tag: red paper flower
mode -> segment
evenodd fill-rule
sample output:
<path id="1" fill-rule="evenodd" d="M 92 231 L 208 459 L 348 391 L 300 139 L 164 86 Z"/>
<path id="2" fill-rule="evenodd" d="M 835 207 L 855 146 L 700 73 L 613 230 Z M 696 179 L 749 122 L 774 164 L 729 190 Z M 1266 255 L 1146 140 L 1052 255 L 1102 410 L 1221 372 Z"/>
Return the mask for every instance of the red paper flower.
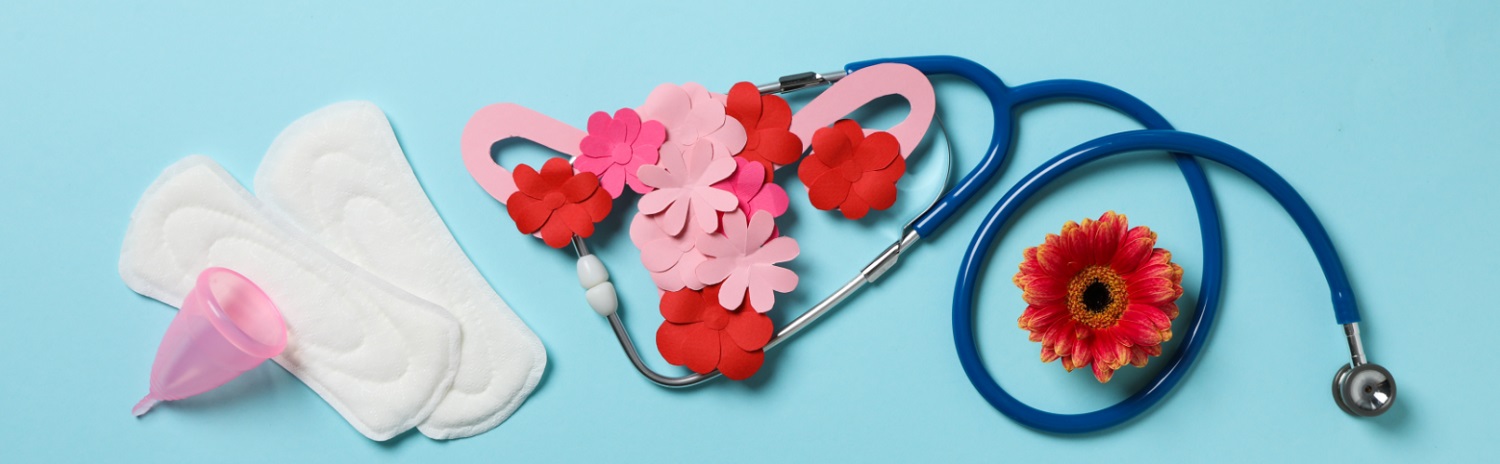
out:
<path id="1" fill-rule="evenodd" d="M 803 184 L 807 186 L 811 203 L 817 208 L 823 210 L 839 209 L 847 219 L 863 218 L 871 208 L 883 210 L 893 205 L 897 194 L 895 184 L 905 172 L 906 166 L 904 158 L 900 156 L 898 139 L 886 132 L 876 132 L 866 137 L 857 122 L 848 119 L 836 122 L 833 127 L 820 129 L 813 135 L 812 154 L 802 161 L 798 173 Z"/>
<path id="2" fill-rule="evenodd" d="M 774 328 L 769 317 L 748 308 L 730 312 L 718 303 L 719 285 L 713 285 L 698 291 L 686 289 L 663 294 L 660 310 L 665 319 L 657 333 L 657 346 L 664 359 L 674 365 L 685 366 L 697 373 L 706 374 L 716 369 L 730 379 L 741 380 L 748 378 L 758 371 L 764 360 L 763 348 L 771 338 Z"/>
<path id="3" fill-rule="evenodd" d="M 1161 344 L 1172 338 L 1171 323 L 1179 314 L 1176 301 L 1182 294 L 1182 268 L 1171 261 L 1171 253 L 1155 247 L 1156 234 L 1142 225 L 1129 230 L 1126 217 L 1110 211 L 1096 221 L 1084 220 L 1082 225 L 1070 221 L 1064 225 L 1061 235 L 1049 234 L 1042 245 L 1025 250 L 1024 259 L 1013 281 L 1021 290 L 1028 306 L 1018 320 L 1019 327 L 1030 332 L 1029 340 L 1043 343 L 1041 355 L 1043 363 L 1062 358 L 1062 366 L 1068 371 L 1090 365 L 1099 382 L 1108 382 L 1115 371 L 1128 363 L 1139 367 L 1145 365 L 1149 357 L 1161 355 Z"/>
<path id="4" fill-rule="evenodd" d="M 765 183 L 773 182 L 773 171 L 776 166 L 790 164 L 798 160 L 803 150 L 802 141 L 789 130 L 792 120 L 792 112 L 785 100 L 775 95 L 761 95 L 753 83 L 741 82 L 734 85 L 728 94 L 725 112 L 742 124 L 748 136 L 743 149 L 737 156 L 762 164 L 765 169 Z"/>
<path id="5" fill-rule="evenodd" d="M 508 212 L 522 233 L 531 234 L 539 232 L 545 243 L 554 248 L 561 248 L 569 243 L 572 236 L 588 237 L 594 232 L 594 224 L 604 219 L 612 208 L 612 197 L 602 188 L 597 176 L 589 172 L 575 173 L 572 166 L 563 158 L 552 158 L 545 163 L 540 173 L 524 164 L 518 166 L 513 174 L 518 191 L 509 196 L 506 203 Z"/>

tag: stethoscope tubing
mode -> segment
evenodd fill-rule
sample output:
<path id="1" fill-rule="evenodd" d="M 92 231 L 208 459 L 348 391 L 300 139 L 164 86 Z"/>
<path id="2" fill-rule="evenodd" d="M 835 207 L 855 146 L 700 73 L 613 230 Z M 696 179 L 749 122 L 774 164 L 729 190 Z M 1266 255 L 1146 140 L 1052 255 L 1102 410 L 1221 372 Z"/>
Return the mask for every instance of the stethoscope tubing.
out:
<path id="1" fill-rule="evenodd" d="M 1222 278 L 1218 261 L 1207 267 L 1203 279 L 1205 288 L 1215 291 L 1210 295 L 1200 295 L 1199 312 L 1181 347 L 1147 387 L 1113 406 L 1084 414 L 1057 414 L 1030 407 L 1010 395 L 997 383 L 984 365 L 978 352 L 973 325 L 974 305 L 984 267 L 996 240 L 1002 235 L 1003 229 L 1026 202 L 1051 182 L 1077 167 L 1111 156 L 1149 150 L 1164 150 L 1201 157 L 1227 166 L 1243 174 L 1261 186 L 1286 209 L 1308 240 L 1324 271 L 1332 292 L 1340 323 L 1358 322 L 1358 315 L 1341 262 L 1326 231 L 1311 208 L 1287 181 L 1266 165 L 1242 150 L 1208 137 L 1182 132 L 1158 130 L 1138 130 L 1103 136 L 1075 147 L 1041 165 L 1013 186 L 995 205 L 982 221 L 961 263 L 954 294 L 953 315 L 954 338 L 961 364 L 974 387 L 994 407 L 1026 426 L 1055 433 L 1085 433 L 1113 427 L 1136 417 L 1162 399 L 1182 378 L 1203 347 L 1208 330 L 1216 316 L 1217 304 L 1205 305 L 1204 300 L 1217 300 L 1218 283 Z M 1219 242 L 1221 237 L 1204 235 L 1204 242 Z M 1217 261 L 1220 257 L 1206 253 L 1205 258 Z"/>
<path id="2" fill-rule="evenodd" d="M 1124 422 L 1152 407 L 1172 388 L 1196 358 L 1212 326 L 1222 288 L 1223 248 L 1221 223 L 1211 187 L 1203 169 L 1192 156 L 1173 153 L 1174 158 L 1186 181 L 1198 215 L 1204 252 L 1203 273 L 1196 308 L 1182 346 L 1168 361 L 1168 365 L 1151 384 L 1114 407 L 1082 417 L 1044 417 L 1043 422 L 1028 419 L 1046 413 L 1029 407 L 1000 391 L 1000 395 L 987 394 L 975 378 L 978 373 L 998 390 L 998 386 L 978 362 L 977 353 L 966 360 L 966 352 L 974 348 L 973 332 L 955 316 L 954 323 L 955 343 L 965 370 L 981 394 L 1002 412 L 1031 427 L 1058 433 L 1075 433 L 1096 430 Z M 1048 100 L 1073 99 L 1090 102 L 1114 109 L 1136 120 L 1148 129 L 1170 130 L 1174 127 L 1149 105 L 1125 92 L 1106 85 L 1080 80 L 1048 80 L 1008 88 L 990 69 L 966 59 L 944 56 L 932 56 L 858 62 L 845 66 L 849 72 L 881 62 L 894 61 L 911 65 L 928 74 L 951 74 L 971 81 L 984 92 L 991 103 L 994 127 L 990 144 L 981 161 L 932 209 L 914 222 L 916 231 L 924 235 L 935 233 L 1001 172 L 1011 144 L 1014 112 L 1025 105 Z M 971 363 L 981 370 L 972 371 Z"/>

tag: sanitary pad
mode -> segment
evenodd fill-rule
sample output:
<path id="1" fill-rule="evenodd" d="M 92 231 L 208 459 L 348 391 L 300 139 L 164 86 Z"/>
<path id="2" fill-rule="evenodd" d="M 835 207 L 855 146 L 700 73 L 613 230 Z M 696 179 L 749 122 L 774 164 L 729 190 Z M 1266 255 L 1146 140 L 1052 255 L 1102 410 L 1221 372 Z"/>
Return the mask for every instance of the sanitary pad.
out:
<path id="1" fill-rule="evenodd" d="M 546 354 L 540 341 L 486 282 L 448 231 L 414 175 L 382 110 L 369 102 L 346 102 L 323 108 L 296 121 L 275 140 L 257 172 L 254 184 L 258 198 L 311 234 L 334 253 L 398 287 L 446 309 L 463 327 L 457 378 L 436 409 L 417 429 L 435 439 L 463 438 L 488 431 L 509 417 L 535 388 L 545 368 Z"/>
<path id="2" fill-rule="evenodd" d="M 194 277 L 204 268 L 220 266 L 236 270 L 258 284 L 280 307 L 289 333 L 284 352 L 273 359 L 314 390 L 360 432 L 373 440 L 386 440 L 427 420 L 448 392 L 459 366 L 460 326 L 443 308 L 404 291 L 327 250 L 295 225 L 270 212 L 218 165 L 206 157 L 192 156 L 169 167 L 144 194 L 133 213 L 121 252 L 120 273 L 130 289 L 171 305 L 180 305 L 194 284 Z"/>

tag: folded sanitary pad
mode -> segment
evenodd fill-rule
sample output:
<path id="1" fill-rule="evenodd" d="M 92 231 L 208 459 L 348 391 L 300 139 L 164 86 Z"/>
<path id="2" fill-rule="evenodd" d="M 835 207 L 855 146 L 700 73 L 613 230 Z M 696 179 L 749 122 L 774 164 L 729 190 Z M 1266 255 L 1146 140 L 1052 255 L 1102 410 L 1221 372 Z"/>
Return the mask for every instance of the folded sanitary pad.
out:
<path id="1" fill-rule="evenodd" d="M 464 438 L 491 430 L 516 410 L 537 384 L 545 368 L 546 356 L 541 342 L 494 291 L 463 252 L 434 209 L 410 167 L 383 111 L 369 102 L 347 102 L 326 107 L 297 120 L 276 139 L 257 172 L 254 184 L 257 195 L 269 206 L 315 236 L 328 249 L 394 285 L 444 308 L 460 322 L 462 329 L 459 370 L 455 381 L 434 412 L 417 427 L 423 434 L 438 439 Z"/>

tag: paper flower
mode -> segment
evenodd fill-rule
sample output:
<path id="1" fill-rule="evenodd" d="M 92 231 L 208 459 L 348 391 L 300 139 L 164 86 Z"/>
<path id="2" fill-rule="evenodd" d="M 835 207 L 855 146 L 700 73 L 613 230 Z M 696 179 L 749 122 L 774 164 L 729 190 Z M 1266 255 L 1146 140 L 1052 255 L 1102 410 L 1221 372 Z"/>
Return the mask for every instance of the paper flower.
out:
<path id="1" fill-rule="evenodd" d="M 699 242 L 699 248 L 709 259 L 697 267 L 698 277 L 705 283 L 723 282 L 718 297 L 719 303 L 726 308 L 735 309 L 740 307 L 748 294 L 751 307 L 760 312 L 770 311 L 775 301 L 774 292 L 789 292 L 796 288 L 799 279 L 795 272 L 775 265 L 795 258 L 800 252 L 797 242 L 788 236 L 771 238 L 775 227 L 772 216 L 767 211 L 759 211 L 750 216 L 747 224 L 744 213 L 739 211 L 723 215 L 723 235 L 712 235 Z"/>
<path id="2" fill-rule="evenodd" d="M 724 103 L 699 84 L 690 83 L 682 85 L 663 84 L 654 89 L 644 104 L 637 109 L 643 119 L 661 121 L 667 132 L 667 146 L 675 145 L 682 151 L 686 151 L 694 145 L 705 142 L 714 147 L 716 153 L 727 156 L 741 151 L 746 143 L 745 128 L 733 119 L 726 116 Z"/>
<path id="3" fill-rule="evenodd" d="M 797 176 L 807 186 L 811 203 L 817 208 L 823 210 L 839 209 L 847 219 L 863 218 L 871 208 L 883 210 L 893 205 L 897 195 L 895 184 L 905 172 L 906 163 L 899 153 L 899 141 L 887 132 L 877 132 L 866 137 L 857 122 L 850 120 L 840 120 L 830 128 L 822 128 L 814 133 L 812 154 L 802 161 Z"/>
<path id="4" fill-rule="evenodd" d="M 687 290 L 665 293 L 662 297 L 660 309 L 665 320 L 657 331 L 657 346 L 664 359 L 674 365 L 685 366 L 697 373 L 706 374 L 716 369 L 730 379 L 741 380 L 748 378 L 758 371 L 764 360 L 764 347 L 773 335 L 774 327 L 769 317 L 755 311 L 731 311 L 717 303 L 720 290 L 718 286 L 708 286 L 701 291 Z"/>
<path id="5" fill-rule="evenodd" d="M 552 158 L 545 163 L 540 173 L 524 163 L 514 170 L 513 177 L 518 190 L 509 196 L 506 203 L 508 212 L 521 232 L 527 234 L 539 233 L 547 245 L 560 249 L 569 243 L 572 236 L 588 237 L 594 232 L 594 224 L 604 219 L 611 210 L 612 200 L 602 188 L 596 175 L 588 172 L 575 173 L 572 166 L 563 158 Z"/>
<path id="6" fill-rule="evenodd" d="M 635 192 L 645 194 L 651 189 L 639 181 L 636 173 L 640 166 L 656 163 L 659 157 L 659 150 L 666 137 L 665 127 L 658 121 L 643 121 L 633 109 L 623 108 L 616 111 L 613 117 L 604 111 L 597 112 L 590 116 L 587 127 L 588 133 L 580 143 L 580 154 L 573 163 L 578 169 L 596 174 L 611 197 L 617 198 L 622 194 L 624 185 L 628 183 Z"/>
<path id="7" fill-rule="evenodd" d="M 629 232 L 631 240 L 641 252 L 641 259 L 657 286 L 664 291 L 676 291 L 684 288 L 701 289 L 706 285 L 696 275 L 696 268 L 707 259 L 697 248 L 698 242 L 708 235 L 695 228 L 688 228 L 677 236 L 670 235 L 660 229 L 655 220 L 643 214 L 638 214 L 632 219 Z"/>
<path id="8" fill-rule="evenodd" d="M 713 187 L 714 184 L 730 176 L 736 168 L 736 162 L 728 155 L 718 155 L 706 144 L 695 145 L 685 152 L 670 144 L 662 147 L 659 164 L 642 166 L 638 172 L 640 180 L 649 186 L 658 189 L 643 196 L 639 203 L 639 211 L 654 217 L 661 228 L 670 235 L 680 235 L 690 215 L 702 232 L 713 232 L 719 228 L 718 212 L 732 211 L 738 203 L 734 194 Z"/>
<path id="9" fill-rule="evenodd" d="M 767 181 L 763 173 L 766 169 L 761 164 L 735 156 L 737 167 L 735 173 L 728 178 L 715 184 L 714 187 L 727 191 L 735 195 L 738 200 L 738 209 L 748 214 L 752 214 L 757 211 L 765 211 L 778 218 L 788 209 L 789 200 L 785 190 L 778 185 Z"/>
<path id="10" fill-rule="evenodd" d="M 763 165 L 766 184 L 772 182 L 775 166 L 795 163 L 803 151 L 802 140 L 789 130 L 792 120 L 792 112 L 785 100 L 775 95 L 761 95 L 754 84 L 747 82 L 739 82 L 732 87 L 727 97 L 726 112 L 743 126 L 747 135 L 743 150 L 736 155 Z"/>
<path id="11" fill-rule="evenodd" d="M 1024 251 L 1024 259 L 1013 281 L 1022 291 L 1028 306 L 1018 320 L 1019 327 L 1030 332 L 1029 340 L 1042 342 L 1041 358 L 1045 363 L 1061 358 L 1063 368 L 1069 371 L 1091 365 L 1095 377 L 1101 382 L 1108 382 L 1115 371 L 1128 363 L 1139 367 L 1145 365 L 1149 357 L 1161 355 L 1161 344 L 1172 338 L 1171 323 L 1179 314 L 1176 301 L 1182 294 L 1182 268 L 1171 261 L 1171 253 L 1155 247 L 1156 234 L 1143 225 L 1129 229 L 1126 217 L 1110 211 L 1096 221 L 1084 220 L 1082 225 L 1070 221 L 1064 225 L 1061 235 L 1048 234 L 1043 244 Z"/>

